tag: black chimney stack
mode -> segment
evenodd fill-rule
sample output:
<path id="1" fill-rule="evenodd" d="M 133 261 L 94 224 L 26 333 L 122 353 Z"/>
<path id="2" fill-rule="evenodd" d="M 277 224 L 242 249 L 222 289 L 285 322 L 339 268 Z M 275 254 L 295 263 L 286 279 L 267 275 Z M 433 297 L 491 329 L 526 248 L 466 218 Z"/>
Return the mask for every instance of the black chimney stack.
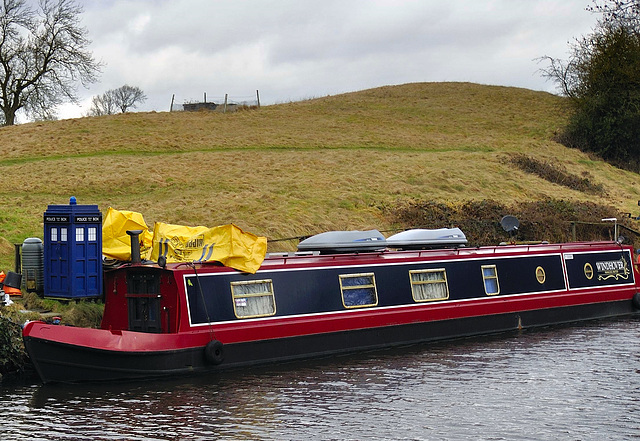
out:
<path id="1" fill-rule="evenodd" d="M 142 232 L 142 230 L 127 230 L 126 233 L 131 236 L 131 263 L 136 264 L 141 262 L 141 254 L 140 247 L 139 236 Z"/>

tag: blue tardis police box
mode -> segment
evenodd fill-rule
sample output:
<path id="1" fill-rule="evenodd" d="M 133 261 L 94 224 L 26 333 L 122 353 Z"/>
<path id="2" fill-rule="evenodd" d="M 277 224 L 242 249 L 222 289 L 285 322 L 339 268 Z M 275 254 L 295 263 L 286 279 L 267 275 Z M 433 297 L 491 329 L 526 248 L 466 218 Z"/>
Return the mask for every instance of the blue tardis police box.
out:
<path id="1" fill-rule="evenodd" d="M 81 205 L 77 204 L 76 198 L 72 196 L 68 205 L 49 205 L 44 215 L 44 297 L 63 299 L 99 298 L 102 294 L 102 215 L 97 205 Z"/>

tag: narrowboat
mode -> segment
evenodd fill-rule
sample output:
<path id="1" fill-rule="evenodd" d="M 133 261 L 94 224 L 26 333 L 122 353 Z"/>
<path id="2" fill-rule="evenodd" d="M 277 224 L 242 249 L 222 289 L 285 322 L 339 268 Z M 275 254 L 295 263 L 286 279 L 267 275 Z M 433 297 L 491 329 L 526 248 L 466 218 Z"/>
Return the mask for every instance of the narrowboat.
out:
<path id="1" fill-rule="evenodd" d="M 505 244 L 487 247 L 470 247 L 460 229 L 449 229 L 426 232 L 404 232 L 386 239 L 378 232 L 338 232 L 301 242 L 299 252 L 268 254 L 255 274 L 239 271 L 214 262 L 167 263 L 160 257 L 157 262 L 134 260 L 104 272 L 104 314 L 100 330 L 31 322 L 23 328 L 24 343 L 35 369 L 44 383 L 121 380 L 183 375 L 380 348 L 449 339 L 586 320 L 637 314 L 640 308 L 638 270 L 634 264 L 632 248 L 617 241 L 552 244 Z"/>

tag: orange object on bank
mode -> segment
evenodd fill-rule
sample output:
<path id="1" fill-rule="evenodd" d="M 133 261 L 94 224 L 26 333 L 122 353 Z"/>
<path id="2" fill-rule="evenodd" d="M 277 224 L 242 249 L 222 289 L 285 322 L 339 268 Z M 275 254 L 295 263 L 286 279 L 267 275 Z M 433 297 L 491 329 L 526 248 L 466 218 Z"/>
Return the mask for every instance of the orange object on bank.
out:
<path id="1" fill-rule="evenodd" d="M 16 288 L 4 285 L 3 288 L 4 293 L 8 294 L 10 296 L 21 296 L 22 294 L 21 290 L 18 288 Z M 0 271 L 0 283 L 4 283 L 4 282 L 6 278 L 6 274 L 2 271 Z"/>

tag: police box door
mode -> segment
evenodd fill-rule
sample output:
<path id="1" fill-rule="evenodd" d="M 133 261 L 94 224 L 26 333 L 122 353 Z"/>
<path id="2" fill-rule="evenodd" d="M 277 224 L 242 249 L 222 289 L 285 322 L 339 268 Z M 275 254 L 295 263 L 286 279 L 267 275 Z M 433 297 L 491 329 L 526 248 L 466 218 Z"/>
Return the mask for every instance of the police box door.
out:
<path id="1" fill-rule="evenodd" d="M 78 216 L 76 216 L 76 222 L 73 228 L 74 239 L 73 265 L 73 272 L 74 282 L 72 296 L 77 297 L 88 297 L 99 296 L 102 290 L 101 263 L 101 244 L 99 239 L 97 225 L 78 223 Z"/>
<path id="2" fill-rule="evenodd" d="M 45 268 L 46 275 L 45 280 L 45 293 L 49 296 L 55 297 L 68 294 L 70 287 L 69 236 L 69 227 L 56 224 L 47 225 L 46 232 L 48 240 L 46 253 L 47 261 Z"/>

